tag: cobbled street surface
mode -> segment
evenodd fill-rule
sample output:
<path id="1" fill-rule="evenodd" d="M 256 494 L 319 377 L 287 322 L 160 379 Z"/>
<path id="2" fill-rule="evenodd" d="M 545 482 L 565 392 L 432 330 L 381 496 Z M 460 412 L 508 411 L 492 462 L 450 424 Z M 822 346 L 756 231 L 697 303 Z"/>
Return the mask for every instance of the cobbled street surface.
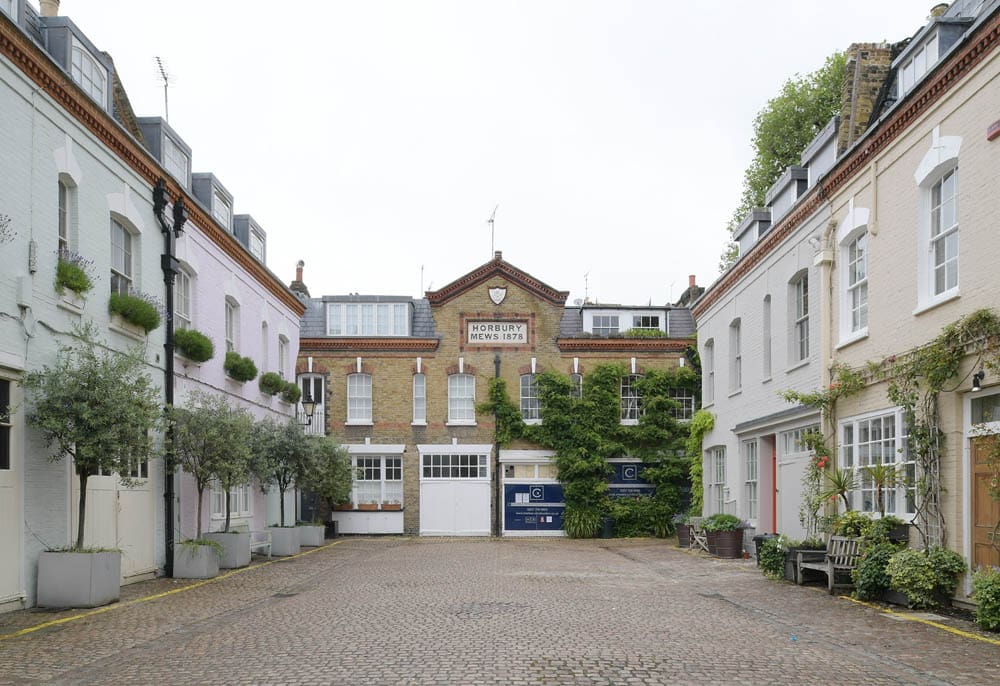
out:
<path id="1" fill-rule="evenodd" d="M 252 568 L 217 581 L 142 602 L 135 600 L 188 586 L 193 582 L 162 579 L 124 587 L 122 601 L 110 610 L 12 638 L 0 638 L 0 683 L 158 684 L 302 683 L 315 684 L 668 684 L 702 683 L 887 684 L 1000 684 L 1000 647 L 827 595 L 824 589 L 766 581 L 749 562 L 718 560 L 651 539 L 618 541 L 349 538 L 302 556 Z M 0 635 L 81 613 L 33 610 L 0 615 Z M 965 633 L 986 636 L 968 622 L 944 618 L 946 624 Z"/>

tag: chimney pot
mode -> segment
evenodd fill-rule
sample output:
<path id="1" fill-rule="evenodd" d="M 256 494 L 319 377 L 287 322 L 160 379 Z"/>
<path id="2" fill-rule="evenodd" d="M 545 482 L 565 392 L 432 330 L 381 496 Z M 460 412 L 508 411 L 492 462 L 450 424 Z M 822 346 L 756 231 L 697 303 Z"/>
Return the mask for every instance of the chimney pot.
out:
<path id="1" fill-rule="evenodd" d="M 934 18 L 942 16 L 946 13 L 949 8 L 949 3 L 939 3 L 931 8 L 929 18 Z"/>
<path id="2" fill-rule="evenodd" d="M 693 275 L 689 275 L 689 287 L 695 287 L 696 285 L 696 276 L 692 274 Z"/>
<path id="3" fill-rule="evenodd" d="M 304 260 L 298 260 L 296 267 L 296 280 L 300 282 L 302 281 L 304 264 Z"/>
<path id="4" fill-rule="evenodd" d="M 40 14 L 44 17 L 53 17 L 58 16 L 58 12 L 60 3 L 60 0 L 40 0 L 39 4 L 40 6 Z"/>
<path id="5" fill-rule="evenodd" d="M 502 251 L 498 250 L 497 249 L 494 253 L 494 259 L 498 261 L 502 260 Z"/>

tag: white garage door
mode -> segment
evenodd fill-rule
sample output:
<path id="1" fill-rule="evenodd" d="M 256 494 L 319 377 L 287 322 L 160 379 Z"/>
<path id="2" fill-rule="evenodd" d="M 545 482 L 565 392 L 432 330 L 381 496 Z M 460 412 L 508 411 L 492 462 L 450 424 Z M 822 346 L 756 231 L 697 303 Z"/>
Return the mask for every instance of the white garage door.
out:
<path id="1" fill-rule="evenodd" d="M 418 446 L 421 461 L 420 494 L 420 535 L 463 536 L 485 536 L 491 533 L 490 508 L 491 495 L 489 462 L 491 446 L 449 446 Z"/>

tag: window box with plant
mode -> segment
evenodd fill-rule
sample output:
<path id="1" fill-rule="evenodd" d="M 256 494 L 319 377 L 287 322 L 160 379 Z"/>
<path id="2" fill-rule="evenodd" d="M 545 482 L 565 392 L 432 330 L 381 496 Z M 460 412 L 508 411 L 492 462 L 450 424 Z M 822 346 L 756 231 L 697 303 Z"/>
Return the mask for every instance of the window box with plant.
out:
<path id="1" fill-rule="evenodd" d="M 68 297 L 81 298 L 94 287 L 92 272 L 93 262 L 74 252 L 65 250 L 57 251 L 58 256 L 55 282 L 54 284 L 56 292 L 65 297 L 68 291 L 72 294 Z"/>
<path id="2" fill-rule="evenodd" d="M 195 363 L 202 363 L 214 358 L 214 344 L 209 337 L 194 329 L 177 329 L 174 333 L 174 340 L 175 350 L 184 357 Z"/>
<path id="3" fill-rule="evenodd" d="M 224 369 L 227 375 L 234 380 L 243 383 L 251 381 L 257 377 L 257 368 L 254 362 L 250 358 L 242 356 L 235 351 L 231 351 L 226 354 L 224 365 Z"/>
<path id="4" fill-rule="evenodd" d="M 261 374 L 258 382 L 261 392 L 272 396 L 276 395 L 284 390 L 285 382 L 280 375 L 274 372 L 266 372 Z"/>
<path id="5" fill-rule="evenodd" d="M 112 292 L 109 301 L 109 313 L 118 317 L 123 321 L 144 335 L 159 327 L 161 323 L 160 306 L 158 300 L 153 296 L 143 293 L 134 292 L 127 294 Z"/>
<path id="6" fill-rule="evenodd" d="M 281 391 L 281 398 L 285 403 L 296 404 L 302 398 L 302 390 L 295 382 L 284 382 L 284 385 Z"/>

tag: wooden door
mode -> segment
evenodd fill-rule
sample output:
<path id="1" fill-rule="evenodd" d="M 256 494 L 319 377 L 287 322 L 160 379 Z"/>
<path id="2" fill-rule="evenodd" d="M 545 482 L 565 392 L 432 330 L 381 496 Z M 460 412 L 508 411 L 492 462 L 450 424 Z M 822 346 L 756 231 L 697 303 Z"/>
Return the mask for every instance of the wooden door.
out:
<path id="1" fill-rule="evenodd" d="M 972 567 L 985 566 L 1000 566 L 1000 501 L 991 496 L 989 489 L 992 473 L 987 464 L 988 453 L 998 444 L 999 436 L 985 436 L 971 439 L 972 473 Z M 993 540 L 994 533 L 998 534 L 997 540 Z"/>

